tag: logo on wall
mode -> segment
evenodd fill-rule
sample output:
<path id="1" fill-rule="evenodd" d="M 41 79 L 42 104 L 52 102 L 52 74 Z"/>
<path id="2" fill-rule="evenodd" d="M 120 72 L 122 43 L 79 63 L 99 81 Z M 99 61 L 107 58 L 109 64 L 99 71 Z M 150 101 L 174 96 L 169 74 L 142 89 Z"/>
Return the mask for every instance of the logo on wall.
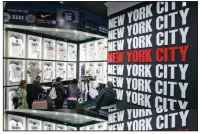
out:
<path id="1" fill-rule="evenodd" d="M 55 25 L 56 23 L 56 14 L 55 13 L 43 12 L 38 12 L 37 15 L 37 24 L 40 25 L 46 24 L 49 25 Z"/>
<path id="2" fill-rule="evenodd" d="M 36 20 L 35 16 L 33 15 L 27 15 L 25 19 L 27 23 L 34 23 Z"/>
<path id="3" fill-rule="evenodd" d="M 63 17 L 65 21 L 75 21 L 76 17 L 75 19 L 75 13 L 69 10 L 70 11 L 67 11 L 63 12 L 62 17 Z"/>

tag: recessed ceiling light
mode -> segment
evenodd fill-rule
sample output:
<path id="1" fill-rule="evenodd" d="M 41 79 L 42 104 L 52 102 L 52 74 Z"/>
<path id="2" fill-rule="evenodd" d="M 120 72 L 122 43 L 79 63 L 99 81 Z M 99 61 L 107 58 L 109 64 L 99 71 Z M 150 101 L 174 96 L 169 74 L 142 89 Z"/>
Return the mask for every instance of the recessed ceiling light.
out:
<path id="1" fill-rule="evenodd" d="M 188 4 L 186 2 L 182 2 L 182 7 L 184 7 Z"/>
<path id="2" fill-rule="evenodd" d="M 58 32 L 59 30 L 58 29 L 54 30 Z"/>
<path id="3" fill-rule="evenodd" d="M 63 1 L 59 2 L 62 4 L 63 4 Z"/>
<path id="4" fill-rule="evenodd" d="M 36 30 L 36 27 L 33 27 L 34 30 Z"/>

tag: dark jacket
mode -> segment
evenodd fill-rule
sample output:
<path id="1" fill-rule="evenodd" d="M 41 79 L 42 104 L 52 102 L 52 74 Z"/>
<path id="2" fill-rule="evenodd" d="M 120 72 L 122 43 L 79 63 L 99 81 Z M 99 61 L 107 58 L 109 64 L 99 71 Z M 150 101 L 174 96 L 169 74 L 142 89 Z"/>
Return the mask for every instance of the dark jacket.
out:
<path id="1" fill-rule="evenodd" d="M 39 94 L 44 92 L 46 90 L 44 90 L 39 82 L 34 81 L 33 86 L 32 84 L 31 92 L 33 100 L 38 100 L 38 96 Z"/>
<path id="2" fill-rule="evenodd" d="M 61 96 L 59 95 L 64 96 L 65 92 L 64 93 L 64 88 L 65 88 L 63 84 L 61 83 L 60 83 L 56 85 L 55 88 L 56 93 L 57 97 Z"/>
<path id="3" fill-rule="evenodd" d="M 69 84 L 67 88 L 67 91 L 68 97 L 79 97 L 80 93 L 80 89 L 78 88 L 76 84 Z"/>
<path id="4" fill-rule="evenodd" d="M 115 104 L 116 92 L 112 89 L 110 89 L 106 88 L 101 90 L 99 95 L 97 96 L 96 101 L 96 108 L 99 109 L 104 106 L 108 106 L 114 104 Z"/>

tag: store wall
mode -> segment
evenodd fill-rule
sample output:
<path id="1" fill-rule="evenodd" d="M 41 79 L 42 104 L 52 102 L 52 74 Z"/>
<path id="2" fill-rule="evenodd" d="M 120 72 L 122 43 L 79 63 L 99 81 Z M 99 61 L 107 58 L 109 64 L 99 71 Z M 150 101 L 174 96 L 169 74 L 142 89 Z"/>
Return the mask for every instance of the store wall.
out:
<path id="1" fill-rule="evenodd" d="M 108 47 L 108 80 L 113 82 L 117 95 L 119 111 L 110 112 L 109 117 L 109 130 L 128 130 L 132 131 L 137 130 L 149 130 L 186 130 L 197 130 L 198 90 L 197 76 L 198 68 L 197 56 L 198 50 L 198 46 L 197 31 L 198 27 L 197 2 L 143 2 L 136 5 L 116 13 L 109 16 Z"/>

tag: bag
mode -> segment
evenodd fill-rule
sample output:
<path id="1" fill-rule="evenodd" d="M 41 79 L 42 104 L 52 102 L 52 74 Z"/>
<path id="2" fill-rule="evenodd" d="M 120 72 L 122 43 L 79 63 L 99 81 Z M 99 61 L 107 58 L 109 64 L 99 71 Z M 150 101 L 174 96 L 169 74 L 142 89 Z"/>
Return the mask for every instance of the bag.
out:
<path id="1" fill-rule="evenodd" d="M 41 92 L 38 96 L 38 100 L 33 101 L 32 105 L 32 109 L 48 109 L 48 101 L 43 99 L 45 98 L 44 97 L 42 93 Z M 42 96 L 41 98 L 40 100 L 40 96 Z"/>

